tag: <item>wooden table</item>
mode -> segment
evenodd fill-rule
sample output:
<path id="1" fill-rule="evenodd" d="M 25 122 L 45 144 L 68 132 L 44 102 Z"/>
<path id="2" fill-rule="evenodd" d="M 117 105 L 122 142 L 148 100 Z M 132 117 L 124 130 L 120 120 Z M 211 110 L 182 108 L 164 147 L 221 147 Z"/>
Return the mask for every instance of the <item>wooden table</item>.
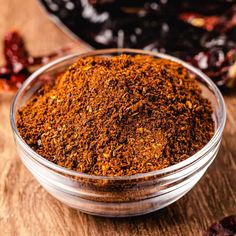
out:
<path id="1" fill-rule="evenodd" d="M 53 198 L 41 187 L 23 165 L 17 155 L 15 150 L 9 122 L 9 109 L 13 96 L 9 95 L 0 95 L 0 235 L 97 235 L 187 235 L 201 235 L 203 230 L 216 220 L 231 214 L 236 214 L 236 93 L 224 96 L 227 107 L 227 122 L 223 137 L 221 149 L 215 161 L 201 180 L 193 190 L 177 202 L 162 210 L 145 216 L 123 219 L 113 219 L 91 216 L 69 208 Z M 72 41 L 49 20 L 46 14 L 39 6 L 36 0 L 12 0 L 8 1 L 0 0 L 0 39 L 2 39 L 5 32 L 14 27 L 20 30 L 25 37 L 27 45 L 31 52 L 37 54 L 56 49 Z M 88 50 L 84 45 L 80 44 L 80 52 Z"/>

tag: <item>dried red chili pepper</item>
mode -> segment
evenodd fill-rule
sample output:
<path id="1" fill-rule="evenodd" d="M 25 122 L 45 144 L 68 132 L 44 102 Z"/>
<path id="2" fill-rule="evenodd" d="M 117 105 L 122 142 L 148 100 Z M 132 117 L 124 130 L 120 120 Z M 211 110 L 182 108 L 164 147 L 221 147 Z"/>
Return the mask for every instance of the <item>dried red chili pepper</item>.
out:
<path id="1" fill-rule="evenodd" d="M 4 39 L 4 51 L 5 65 L 0 66 L 0 92 L 3 91 L 7 92 L 8 91 L 13 91 L 17 90 L 29 75 L 30 75 L 32 66 L 38 66 L 46 63 L 50 60 L 68 51 L 73 48 L 71 46 L 65 47 L 59 50 L 46 55 L 40 56 L 35 57 L 30 55 L 26 47 L 23 39 L 21 35 L 15 30 L 14 30 L 7 33 Z"/>
<path id="2" fill-rule="evenodd" d="M 217 16 L 204 16 L 197 13 L 188 12 L 184 12 L 179 15 L 179 18 L 183 21 L 188 23 L 196 27 L 202 28 L 208 31 L 212 31 L 219 23 L 220 22 L 220 18 Z"/>
<path id="3" fill-rule="evenodd" d="M 227 52 L 226 52 L 220 47 L 215 47 L 207 51 L 201 52 L 199 53 L 190 60 L 190 63 L 199 68 L 209 76 L 218 86 L 223 87 L 232 88 L 236 86 L 236 49 L 231 49 Z"/>
<path id="4" fill-rule="evenodd" d="M 206 231 L 204 235 L 207 236 L 221 236 L 223 235 L 228 236 L 232 236 L 236 234 L 236 215 L 231 215 L 211 225 L 209 229 Z"/>

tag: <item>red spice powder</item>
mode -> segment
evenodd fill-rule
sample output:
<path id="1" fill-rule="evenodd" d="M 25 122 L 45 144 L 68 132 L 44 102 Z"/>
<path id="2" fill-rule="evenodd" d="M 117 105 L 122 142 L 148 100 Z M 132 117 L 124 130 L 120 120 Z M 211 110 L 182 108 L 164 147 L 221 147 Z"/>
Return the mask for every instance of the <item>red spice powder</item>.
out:
<path id="1" fill-rule="evenodd" d="M 194 78 L 180 64 L 162 59 L 157 59 L 147 56 L 140 55 L 134 56 L 122 55 L 108 58 L 100 57 L 93 57 L 81 58 L 62 75 L 56 78 L 55 85 L 46 85 L 37 92 L 27 105 L 19 110 L 17 118 L 17 126 L 21 135 L 27 144 L 40 155 L 58 165 L 74 170 L 94 175 L 113 176 L 133 175 L 139 173 L 143 173 L 164 168 L 182 161 L 200 150 L 210 139 L 214 132 L 214 123 L 212 117 L 212 108 L 210 102 L 201 95 L 201 90 Z"/>

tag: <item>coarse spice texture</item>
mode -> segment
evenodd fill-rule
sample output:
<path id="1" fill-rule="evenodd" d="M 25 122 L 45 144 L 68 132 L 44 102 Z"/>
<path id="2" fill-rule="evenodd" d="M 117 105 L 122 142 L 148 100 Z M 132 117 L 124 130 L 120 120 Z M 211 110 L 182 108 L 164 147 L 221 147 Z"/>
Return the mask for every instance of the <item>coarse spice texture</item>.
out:
<path id="1" fill-rule="evenodd" d="M 194 78 L 183 66 L 165 59 L 157 59 L 147 56 L 139 55 L 135 56 L 121 55 L 112 57 L 93 57 L 81 58 L 61 75 L 56 77 L 54 85 L 45 85 L 39 89 L 27 105 L 21 108 L 17 115 L 17 126 L 21 135 L 27 144 L 40 155 L 52 162 L 66 168 L 94 175 L 113 176 L 122 176 L 148 172 L 164 168 L 182 161 L 200 150 L 210 139 L 214 132 L 214 122 L 212 118 L 212 107 L 209 101 L 201 95 L 201 90 Z"/>

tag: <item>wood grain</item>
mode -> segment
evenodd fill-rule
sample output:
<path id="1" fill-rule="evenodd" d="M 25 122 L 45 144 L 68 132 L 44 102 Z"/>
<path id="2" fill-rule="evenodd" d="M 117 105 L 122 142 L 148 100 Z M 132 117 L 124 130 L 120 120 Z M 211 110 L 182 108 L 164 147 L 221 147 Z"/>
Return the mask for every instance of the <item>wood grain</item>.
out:
<path id="1" fill-rule="evenodd" d="M 9 110 L 13 95 L 0 95 L 0 235 L 83 235 L 88 236 L 113 235 L 117 236 L 140 235 L 201 235 L 203 230 L 215 221 L 225 216 L 236 213 L 236 92 L 225 96 L 228 117 L 219 154 L 210 168 L 194 189 L 177 202 L 162 210 L 148 215 L 125 219 L 113 219 L 97 217 L 78 212 L 63 205 L 48 194 L 36 181 L 21 163 L 16 153 L 9 123 Z M 28 0 L 23 1 L 17 0 L 4 1 L 0 0 L 0 40 L 5 32 L 13 27 L 19 28 L 25 38 L 31 52 L 36 54 L 50 51 L 71 42 L 70 38 L 60 31 L 48 18 L 36 1 Z M 80 44 L 81 52 L 87 50 L 84 44 Z M 0 57 L 1 64 L 4 58 Z"/>

